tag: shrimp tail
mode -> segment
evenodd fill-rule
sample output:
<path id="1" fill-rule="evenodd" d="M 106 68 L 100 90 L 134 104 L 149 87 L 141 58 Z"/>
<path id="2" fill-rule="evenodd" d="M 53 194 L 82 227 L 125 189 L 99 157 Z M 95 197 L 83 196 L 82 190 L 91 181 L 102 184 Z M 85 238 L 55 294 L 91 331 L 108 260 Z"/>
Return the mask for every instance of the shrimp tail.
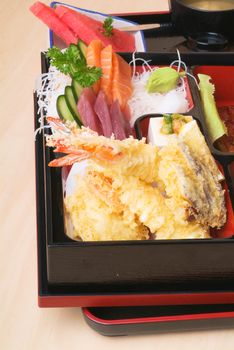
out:
<path id="1" fill-rule="evenodd" d="M 48 165 L 51 167 L 60 167 L 72 165 L 77 162 L 79 162 L 88 158 L 89 158 L 89 154 L 86 152 L 87 153 L 81 152 L 79 155 L 77 151 L 77 154 L 69 154 L 60 158 L 52 160 Z"/>

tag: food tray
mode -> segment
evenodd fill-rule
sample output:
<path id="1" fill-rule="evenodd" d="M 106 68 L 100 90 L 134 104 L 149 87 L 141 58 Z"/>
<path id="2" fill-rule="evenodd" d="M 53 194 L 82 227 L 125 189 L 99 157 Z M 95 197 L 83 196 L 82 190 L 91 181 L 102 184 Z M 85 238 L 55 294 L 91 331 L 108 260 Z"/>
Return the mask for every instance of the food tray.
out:
<path id="1" fill-rule="evenodd" d="M 234 305 L 230 304 L 222 305 L 194 305 L 160 306 L 124 307 L 118 307 L 109 308 L 105 307 L 101 308 L 96 307 L 88 308 L 83 308 L 83 312 L 84 318 L 90 327 L 102 335 L 109 336 L 114 336 L 156 333 L 182 331 L 200 330 L 215 329 L 230 328 L 234 326 Z"/>
<path id="2" fill-rule="evenodd" d="M 234 239 L 194 240 L 113 242 L 75 242 L 64 236 L 63 221 L 62 192 L 60 168 L 48 168 L 47 164 L 53 153 L 45 146 L 43 134 L 39 134 L 36 143 L 37 204 L 38 216 L 38 248 L 40 289 L 39 293 L 43 300 L 40 304 L 47 305 L 65 306 L 71 305 L 134 305 L 164 303 L 205 303 L 209 295 L 209 302 L 234 302 L 234 263 L 233 259 Z M 139 55 L 147 60 L 151 59 L 152 64 L 159 65 L 169 64 L 176 59 L 176 54 L 153 54 L 147 53 Z M 197 118 L 202 118 L 198 92 L 195 88 L 194 82 L 189 79 L 194 105 L 194 112 L 190 111 L 189 115 L 195 113 Z M 181 57 L 189 66 L 195 64 L 196 58 L 192 55 L 185 54 Z M 228 164 L 231 159 L 220 156 L 219 160 L 228 170 Z M 42 54 L 42 72 L 46 72 L 48 68 L 44 54 Z M 37 128 L 37 97 L 35 94 L 35 124 Z M 207 55 L 205 64 L 212 64 L 212 56 Z M 131 55 L 126 54 L 122 55 L 127 61 L 131 61 Z M 228 182 L 230 190 L 232 184 Z"/>

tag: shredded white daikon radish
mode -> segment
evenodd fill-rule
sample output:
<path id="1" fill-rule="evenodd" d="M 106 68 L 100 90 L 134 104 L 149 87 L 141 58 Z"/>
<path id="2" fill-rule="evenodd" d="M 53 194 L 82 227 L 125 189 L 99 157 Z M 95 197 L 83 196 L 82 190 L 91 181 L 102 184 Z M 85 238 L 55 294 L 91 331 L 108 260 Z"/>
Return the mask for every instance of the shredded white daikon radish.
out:
<path id="1" fill-rule="evenodd" d="M 56 107 L 56 101 L 58 96 L 64 93 L 65 87 L 71 84 L 71 78 L 58 71 L 55 67 L 51 66 L 48 73 L 43 74 L 38 77 L 36 84 L 36 89 L 38 97 L 39 112 L 43 108 L 47 115 L 56 116 L 58 115 Z"/>
<path id="2" fill-rule="evenodd" d="M 65 75 L 56 69 L 55 67 L 51 66 L 49 69 L 48 73 L 41 74 L 36 80 L 35 89 L 37 93 L 38 99 L 38 113 L 40 116 L 38 120 L 40 125 L 40 127 L 35 131 L 35 135 L 43 129 L 46 128 L 50 128 L 50 126 L 44 126 L 44 117 L 49 116 L 58 117 L 58 114 L 56 106 L 57 96 L 64 94 L 65 87 L 68 85 L 71 85 L 71 79 L 69 76 Z"/>

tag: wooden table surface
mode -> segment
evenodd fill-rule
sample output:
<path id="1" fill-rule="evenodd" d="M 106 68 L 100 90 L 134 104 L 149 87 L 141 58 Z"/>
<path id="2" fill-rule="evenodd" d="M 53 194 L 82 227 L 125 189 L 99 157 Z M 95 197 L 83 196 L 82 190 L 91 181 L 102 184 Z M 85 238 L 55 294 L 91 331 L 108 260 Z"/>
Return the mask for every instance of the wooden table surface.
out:
<path id="1" fill-rule="evenodd" d="M 0 143 L 1 155 L 0 162 L 1 168 L 0 191 L 0 304 L 0 349 L 6 350 L 87 349 L 158 349 L 163 350 L 200 349 L 234 349 L 234 330 L 219 330 L 170 334 L 137 336 L 110 338 L 101 336 L 88 327 L 84 321 L 79 308 L 72 308 L 40 309 L 37 305 L 37 268 L 36 245 L 35 191 L 34 146 L 33 121 L 33 105 L 32 94 L 36 77 L 40 72 L 40 51 L 47 48 L 47 28 L 30 13 L 28 9 L 32 2 L 27 0 L 16 0 L 12 1 L 2 0 L 0 15 L 1 30 L 0 61 L 0 104 L 1 112 Z M 167 0 L 160 0 L 129 0 L 125 2 L 118 0 L 107 1 L 103 0 L 81 0 L 68 2 L 78 6 L 110 13 L 143 11 L 147 8 L 150 12 L 156 9 L 167 9 Z"/>

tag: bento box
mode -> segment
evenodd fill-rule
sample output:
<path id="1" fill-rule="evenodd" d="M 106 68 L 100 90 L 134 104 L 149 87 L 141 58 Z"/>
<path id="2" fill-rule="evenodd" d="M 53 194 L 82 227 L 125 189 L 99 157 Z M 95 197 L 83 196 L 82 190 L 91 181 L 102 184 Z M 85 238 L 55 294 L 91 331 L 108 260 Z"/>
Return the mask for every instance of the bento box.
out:
<path id="1" fill-rule="evenodd" d="M 220 165 L 225 175 L 228 206 L 228 226 L 218 238 L 212 239 L 195 239 L 147 241 L 78 242 L 69 239 L 64 233 L 63 200 L 61 169 L 47 167 L 48 162 L 54 157 L 53 151 L 46 147 L 43 132 L 37 135 L 36 143 L 37 209 L 39 275 L 39 302 L 41 306 L 91 306 L 181 304 L 230 303 L 234 303 L 234 265 L 233 254 L 234 250 L 233 229 L 233 211 L 231 202 L 233 198 L 233 175 L 230 171 L 230 165 L 233 161 L 233 155 L 227 155 L 215 149 L 207 136 L 199 94 L 194 80 L 188 77 L 188 84 L 191 95 L 191 108 L 188 113 L 197 120 L 213 155 Z M 135 57 L 141 57 L 155 65 L 167 65 L 177 58 L 177 54 L 149 53 L 137 53 Z M 214 60 L 212 54 L 203 55 L 202 59 L 199 53 L 181 55 L 187 66 L 193 66 L 202 62 L 207 65 L 214 65 Z M 147 115 L 138 119 L 135 125 L 137 137 L 142 137 L 146 131 L 149 119 L 158 117 L 154 115 Z M 48 62 L 42 52 L 42 73 L 48 72 Z M 39 127 L 38 116 L 37 96 L 35 92 L 35 127 Z M 220 59 L 220 65 L 227 65 L 229 61 L 224 54 Z M 132 58 L 132 54 L 121 54 L 128 63 Z"/>

